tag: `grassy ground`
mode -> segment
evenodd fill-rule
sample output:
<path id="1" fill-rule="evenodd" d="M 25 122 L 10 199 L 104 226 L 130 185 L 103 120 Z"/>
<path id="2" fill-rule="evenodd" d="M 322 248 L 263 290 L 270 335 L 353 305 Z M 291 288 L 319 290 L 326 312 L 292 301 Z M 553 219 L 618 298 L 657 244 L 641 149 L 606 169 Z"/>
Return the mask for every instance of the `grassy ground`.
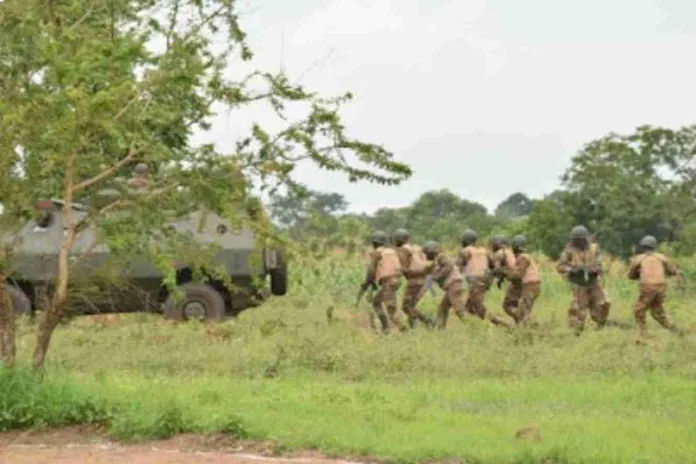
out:
<path id="1" fill-rule="evenodd" d="M 314 448 L 338 455 L 374 456 L 393 461 L 414 462 L 459 456 L 472 462 L 524 462 L 631 463 L 694 462 L 696 451 L 696 316 L 689 304 L 692 290 L 681 296 L 673 291 L 667 307 L 670 317 L 692 333 L 680 339 L 650 321 L 651 337 L 639 345 L 636 331 L 608 328 L 597 332 L 592 328 L 577 339 L 566 326 L 566 310 L 571 299 L 566 285 L 553 273 L 550 263 L 541 263 L 545 279 L 543 293 L 534 312 L 541 327 L 510 333 L 477 321 L 463 324 L 453 317 L 446 333 L 421 329 L 383 337 L 365 330 L 365 313 L 351 308 L 363 269 L 351 261 L 337 259 L 296 271 L 292 294 L 242 314 L 237 320 L 214 326 L 164 323 L 160 317 L 139 314 L 109 318 L 79 318 L 58 330 L 49 358 L 49 374 L 42 385 L 21 372 L 0 374 L 0 428 L 66 424 L 87 421 L 107 422 L 114 437 L 124 439 L 162 438 L 183 431 L 202 432 L 224 431 L 239 438 L 273 439 L 281 449 Z M 622 266 L 610 264 L 608 285 L 613 319 L 631 323 L 635 286 L 622 279 Z M 34 340 L 31 326 L 22 325 L 19 347 L 22 363 L 27 362 Z M 541 430 L 541 441 L 516 440 L 516 429 L 533 423 Z M 494 289 L 486 296 L 489 310 L 500 311 L 502 292 Z M 433 315 L 438 298 L 427 296 L 422 307 Z M 335 322 L 327 325 L 326 310 L 335 307 Z"/>

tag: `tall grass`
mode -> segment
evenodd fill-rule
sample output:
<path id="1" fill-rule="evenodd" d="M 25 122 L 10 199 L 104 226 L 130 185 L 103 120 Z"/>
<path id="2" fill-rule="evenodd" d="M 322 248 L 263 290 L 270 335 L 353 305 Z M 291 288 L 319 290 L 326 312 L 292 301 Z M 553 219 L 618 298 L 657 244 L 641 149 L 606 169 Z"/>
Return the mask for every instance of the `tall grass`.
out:
<path id="1" fill-rule="evenodd" d="M 463 324 L 453 317 L 447 331 L 416 330 L 384 336 L 366 329 L 367 302 L 356 311 L 354 298 L 365 269 L 356 257 L 336 256 L 322 262 L 294 266 L 291 294 L 244 313 L 238 319 L 217 325 L 166 323 L 157 315 L 78 318 L 57 331 L 49 358 L 49 371 L 42 382 L 28 374 L 3 372 L 0 376 L 0 427 L 7 428 L 87 422 L 105 422 L 113 436 L 120 439 L 160 438 L 181 432 L 224 432 L 239 438 L 272 439 L 281 449 L 318 448 L 332 454 L 372 455 L 394 461 L 413 462 L 456 456 L 475 462 L 653 462 L 691 462 L 696 452 L 696 343 L 693 332 L 681 339 L 651 323 L 648 343 L 637 344 L 637 332 L 610 327 L 598 332 L 590 327 L 581 337 L 574 337 L 566 322 L 570 291 L 546 259 L 536 257 L 544 278 L 542 295 L 533 312 L 540 327 L 509 332 L 476 320 Z M 607 262 L 607 288 L 612 300 L 611 319 L 631 323 L 636 286 L 623 278 L 626 269 L 619 262 Z M 678 324 L 693 331 L 696 318 L 690 304 L 693 293 L 688 287 L 683 295 L 672 290 L 667 313 Z M 20 364 L 28 364 L 34 328 L 24 323 L 19 329 Z M 543 433 L 540 443 L 515 440 L 516 428 L 534 422 Z M 490 311 L 500 312 L 503 292 L 493 288 L 485 300 Z M 433 314 L 441 294 L 424 299 L 422 309 Z M 333 307 L 334 319 L 329 325 L 325 312 Z M 685 270 L 696 269 L 684 260 Z"/>

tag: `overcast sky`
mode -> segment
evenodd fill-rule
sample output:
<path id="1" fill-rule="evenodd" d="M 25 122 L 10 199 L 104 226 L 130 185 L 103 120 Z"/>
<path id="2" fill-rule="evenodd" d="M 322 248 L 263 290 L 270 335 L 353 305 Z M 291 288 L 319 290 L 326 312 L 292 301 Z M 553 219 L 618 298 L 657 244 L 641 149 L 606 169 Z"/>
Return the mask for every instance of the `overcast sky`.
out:
<path id="1" fill-rule="evenodd" d="M 397 187 L 349 183 L 341 177 L 308 169 L 301 176 L 313 189 L 345 193 L 353 211 L 370 212 L 384 206 L 405 206 L 426 190 L 446 188 L 492 209 L 512 192 L 521 191 L 536 198 L 554 189 L 572 154 L 584 143 L 611 131 L 626 132 L 643 123 L 676 127 L 696 123 L 696 0 L 246 0 L 252 12 L 242 20 L 257 58 L 255 65 L 276 70 L 282 64 L 292 77 L 303 75 L 301 84 L 327 93 L 354 92 L 356 98 L 343 114 L 351 134 L 383 145 L 416 171 L 412 179 Z M 250 122 L 220 117 L 210 135 L 220 145 L 234 143 L 235 129 Z"/>

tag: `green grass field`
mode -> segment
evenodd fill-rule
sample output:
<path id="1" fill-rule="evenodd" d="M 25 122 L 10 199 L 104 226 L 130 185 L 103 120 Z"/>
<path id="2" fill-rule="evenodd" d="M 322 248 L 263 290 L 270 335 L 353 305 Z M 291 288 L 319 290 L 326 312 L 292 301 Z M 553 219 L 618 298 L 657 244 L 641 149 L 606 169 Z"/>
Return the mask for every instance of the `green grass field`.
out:
<path id="1" fill-rule="evenodd" d="M 279 451 L 315 448 L 332 455 L 369 456 L 397 462 L 418 462 L 455 457 L 471 462 L 642 463 L 696 463 L 696 314 L 690 304 L 691 289 L 683 296 L 672 290 L 668 304 L 669 317 L 690 332 L 684 339 L 674 336 L 649 319 L 650 337 L 639 345 L 637 331 L 610 327 L 596 332 L 590 322 L 583 336 L 575 337 L 565 323 L 570 292 L 548 263 L 541 263 L 545 283 L 534 313 L 540 327 L 510 332 L 473 320 L 465 324 L 451 316 L 447 332 L 419 329 L 403 334 L 378 335 L 365 328 L 367 304 L 354 312 L 354 298 L 364 270 L 357 261 L 337 258 L 316 267 L 293 270 L 292 294 L 243 313 L 237 320 L 214 326 L 166 323 L 157 315 L 135 314 L 110 318 L 77 318 L 57 331 L 48 360 L 48 373 L 42 385 L 22 371 L 0 374 L 0 429 L 105 421 L 115 439 L 140 439 L 164 437 L 180 432 L 225 432 L 239 438 L 273 440 Z M 608 266 L 608 289 L 612 304 L 611 319 L 633 324 L 631 307 L 636 294 L 636 285 L 623 279 L 620 263 Z M 33 328 L 25 324 L 20 327 L 20 364 L 28 364 L 34 341 Z M 541 429 L 541 441 L 516 440 L 515 430 L 532 423 Z M 500 308 L 503 292 L 493 288 L 486 298 L 488 310 L 504 314 Z M 437 297 L 426 296 L 421 308 L 433 315 L 441 292 Z M 335 305 L 334 323 L 327 324 L 326 310 Z"/>

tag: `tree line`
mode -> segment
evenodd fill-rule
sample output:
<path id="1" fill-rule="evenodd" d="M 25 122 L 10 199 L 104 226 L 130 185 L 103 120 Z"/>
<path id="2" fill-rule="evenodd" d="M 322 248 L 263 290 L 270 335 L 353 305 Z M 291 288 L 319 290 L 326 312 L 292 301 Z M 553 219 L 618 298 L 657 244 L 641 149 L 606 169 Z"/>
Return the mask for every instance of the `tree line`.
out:
<path id="1" fill-rule="evenodd" d="M 648 234 L 669 245 L 675 254 L 688 255 L 696 252 L 696 162 L 696 125 L 674 129 L 641 125 L 629 134 L 612 133 L 587 143 L 571 159 L 569 166 L 561 177 L 561 188 L 541 198 L 530 198 L 522 192 L 512 193 L 490 213 L 482 204 L 467 200 L 446 189 L 424 193 L 409 206 L 401 208 L 383 208 L 370 215 L 347 214 L 348 204 L 342 194 L 310 191 L 297 195 L 274 198 L 269 204 L 270 217 L 293 239 L 321 237 L 333 243 L 341 243 L 343 234 L 354 234 L 359 229 L 366 237 L 371 228 L 389 232 L 402 227 L 407 228 L 417 240 L 433 239 L 448 243 L 455 242 L 463 229 L 472 228 L 482 236 L 501 233 L 511 236 L 518 233 L 527 235 L 533 247 L 553 258 L 559 255 L 565 244 L 568 232 L 576 224 L 585 224 L 601 242 L 603 250 L 618 257 L 627 258 L 640 238 Z"/>

